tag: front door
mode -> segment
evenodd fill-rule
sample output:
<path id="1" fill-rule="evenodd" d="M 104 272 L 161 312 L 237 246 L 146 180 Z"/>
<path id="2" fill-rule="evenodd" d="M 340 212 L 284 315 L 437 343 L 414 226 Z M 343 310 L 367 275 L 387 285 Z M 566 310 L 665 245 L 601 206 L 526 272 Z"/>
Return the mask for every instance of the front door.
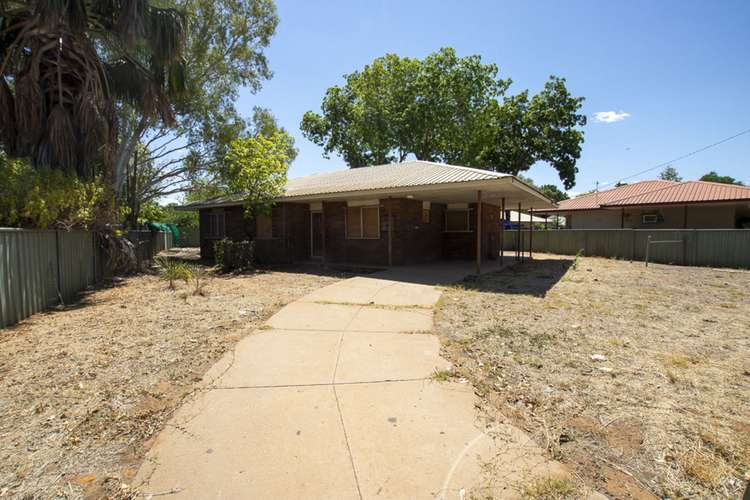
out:
<path id="1" fill-rule="evenodd" d="M 315 212 L 311 212 L 311 256 L 315 258 L 320 258 L 323 254 L 323 235 L 322 212 L 317 211 Z"/>

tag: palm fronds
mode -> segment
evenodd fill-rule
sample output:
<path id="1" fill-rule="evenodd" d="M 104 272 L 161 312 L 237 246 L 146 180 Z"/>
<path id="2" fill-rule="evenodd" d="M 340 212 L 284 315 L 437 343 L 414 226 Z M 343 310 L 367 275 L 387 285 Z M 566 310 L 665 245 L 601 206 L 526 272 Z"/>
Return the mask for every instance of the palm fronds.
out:
<path id="1" fill-rule="evenodd" d="M 111 153 L 116 146 L 118 128 L 114 111 L 116 104 L 126 102 L 145 115 L 172 124 L 173 114 L 169 96 L 177 95 L 184 87 L 185 69 L 181 56 L 186 27 L 185 16 L 177 9 L 154 7 L 149 0 L 28 0 L 23 2 L 0 0 L 0 112 L 4 116 L 0 129 L 0 145 L 11 157 L 27 156 L 38 167 L 48 167 L 73 170 L 85 178 L 109 169 Z"/>

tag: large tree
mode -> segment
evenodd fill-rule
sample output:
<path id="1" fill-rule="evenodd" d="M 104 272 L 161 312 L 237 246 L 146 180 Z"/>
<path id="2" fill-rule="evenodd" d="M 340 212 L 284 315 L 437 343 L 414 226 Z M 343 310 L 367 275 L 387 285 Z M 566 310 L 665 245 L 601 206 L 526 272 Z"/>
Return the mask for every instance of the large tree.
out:
<path id="1" fill-rule="evenodd" d="M 513 96 L 505 96 L 512 80 L 498 78 L 498 68 L 493 64 L 483 64 L 479 56 L 458 57 L 453 49 L 445 48 L 421 60 L 389 54 L 376 59 L 362 70 L 345 76 L 345 85 L 328 88 L 322 103 L 322 113 L 306 112 L 300 126 L 306 137 L 324 148 L 324 155 L 339 153 L 351 167 L 405 160 L 410 154 L 421 160 L 441 161 L 517 174 L 528 169 L 537 161 L 544 161 L 554 166 L 567 189 L 574 185 L 583 134 L 578 128 L 586 123 L 586 117 L 578 113 L 584 99 L 570 95 L 563 79 L 551 77 L 540 94 L 529 97 L 528 90 Z"/>
<path id="2" fill-rule="evenodd" d="M 120 147 L 116 162 L 117 188 L 129 208 L 131 221 L 137 220 L 139 207 L 162 197 L 178 194 L 209 183 L 221 167 L 230 140 L 252 128 L 235 107 L 240 86 L 258 91 L 263 80 L 271 77 L 264 51 L 276 29 L 278 18 L 273 0 L 172 0 L 190 15 L 190 27 L 184 52 L 187 68 L 186 89 L 175 102 L 175 124 L 168 124 L 134 112 L 126 105 L 119 109 L 126 125 L 121 129 Z M 275 121 L 267 110 L 253 110 L 253 115 L 267 113 L 266 122 Z"/>
<path id="3" fill-rule="evenodd" d="M 182 53 L 186 19 L 181 10 L 170 6 L 158 6 L 147 0 L 117 0 L 105 1 L 83 0 L 2 0 L 0 5 L 0 141 L 5 152 L 12 157 L 28 157 L 34 167 L 51 167 L 89 178 L 102 171 L 109 175 L 118 140 L 119 118 L 115 109 L 118 102 L 126 103 L 139 115 L 168 124 L 174 122 L 170 101 L 184 89 L 185 68 Z"/>
<path id="4" fill-rule="evenodd" d="M 659 178 L 662 180 L 666 180 L 670 181 L 681 182 L 682 178 L 674 167 L 668 166 L 660 173 Z"/>

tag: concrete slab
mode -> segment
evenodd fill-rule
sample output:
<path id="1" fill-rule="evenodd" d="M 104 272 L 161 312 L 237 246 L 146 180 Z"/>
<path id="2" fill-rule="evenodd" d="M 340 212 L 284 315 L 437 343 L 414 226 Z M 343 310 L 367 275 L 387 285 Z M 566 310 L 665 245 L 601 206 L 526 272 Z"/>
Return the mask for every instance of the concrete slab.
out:
<path id="1" fill-rule="evenodd" d="M 337 332 L 319 332 L 315 334 L 305 331 L 287 331 L 265 330 L 245 338 L 237 344 L 231 365 L 227 367 L 223 374 L 213 381 L 214 387 L 238 387 L 313 384 L 327 384 L 331 382 L 335 368 L 341 334 Z"/>
<path id="2" fill-rule="evenodd" d="M 441 292 L 433 287 L 426 285 L 406 283 L 396 283 L 391 286 L 380 289 L 372 298 L 372 302 L 377 305 L 394 306 L 408 306 L 430 308 L 434 306 L 441 296 Z"/>
<path id="3" fill-rule="evenodd" d="M 383 307 L 361 307 L 357 312 L 347 327 L 345 331 L 382 332 L 398 333 L 403 332 L 429 332 L 433 326 L 432 310 L 418 309 L 391 309 Z"/>
<path id="4" fill-rule="evenodd" d="M 433 499 L 440 494 L 447 484 L 459 484 L 468 490 L 480 480 L 478 456 L 486 460 L 496 452 L 475 422 L 473 389 L 469 385 L 436 383 L 429 381 L 352 385 L 338 385 L 336 389 L 363 498 Z M 465 453 L 467 446 L 471 452 Z"/>
<path id="5" fill-rule="evenodd" d="M 358 493 L 332 387 L 320 387 L 259 389 L 219 389 L 203 393 L 181 410 L 171 426 L 161 433 L 134 482 L 146 494 L 176 491 L 170 498 L 228 499 L 233 498 L 326 498 L 359 499 Z"/>
<path id="6" fill-rule="evenodd" d="M 560 465 L 545 459 L 540 449 L 521 431 L 509 426 L 483 428 L 477 420 L 474 409 L 475 397 L 471 386 L 453 383 L 440 383 L 428 381 L 335 386 L 363 498 L 459 499 L 461 489 L 469 499 L 473 491 L 476 498 L 518 498 L 521 484 L 536 477 L 549 476 L 564 476 L 568 472 Z M 498 456 L 503 457 L 489 476 L 483 472 L 484 464 Z"/>
<path id="7" fill-rule="evenodd" d="M 343 336 L 336 375 L 335 382 L 342 383 L 429 378 L 436 369 L 449 369 L 450 363 L 440 357 L 440 343 L 434 335 L 375 333 L 348 333 Z"/>
<path id="8" fill-rule="evenodd" d="M 311 303 L 298 301 L 287 305 L 270 318 L 266 324 L 271 327 L 277 329 L 342 331 L 346 328 L 359 310 L 359 306 Z"/>

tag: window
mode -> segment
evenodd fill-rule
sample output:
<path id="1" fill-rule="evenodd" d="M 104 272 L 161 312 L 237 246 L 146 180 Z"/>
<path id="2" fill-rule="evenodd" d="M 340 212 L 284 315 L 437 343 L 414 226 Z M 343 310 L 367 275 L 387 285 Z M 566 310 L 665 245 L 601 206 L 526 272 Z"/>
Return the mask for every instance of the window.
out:
<path id="1" fill-rule="evenodd" d="M 643 214 L 642 217 L 642 223 L 645 224 L 654 224 L 659 222 L 660 220 L 659 214 Z"/>
<path id="2" fill-rule="evenodd" d="M 352 239 L 376 239 L 380 237 L 379 210 L 379 206 L 352 206 L 347 207 L 346 218 L 346 237 Z"/>
<path id="3" fill-rule="evenodd" d="M 470 217 L 470 210 L 466 209 L 453 209 L 445 211 L 445 227 L 446 232 L 466 232 L 470 231 L 470 227 L 469 223 Z"/>
<path id="4" fill-rule="evenodd" d="M 223 209 L 215 209 L 208 213 L 206 233 L 206 238 L 211 239 L 220 239 L 224 237 L 225 233 L 225 215 Z"/>

